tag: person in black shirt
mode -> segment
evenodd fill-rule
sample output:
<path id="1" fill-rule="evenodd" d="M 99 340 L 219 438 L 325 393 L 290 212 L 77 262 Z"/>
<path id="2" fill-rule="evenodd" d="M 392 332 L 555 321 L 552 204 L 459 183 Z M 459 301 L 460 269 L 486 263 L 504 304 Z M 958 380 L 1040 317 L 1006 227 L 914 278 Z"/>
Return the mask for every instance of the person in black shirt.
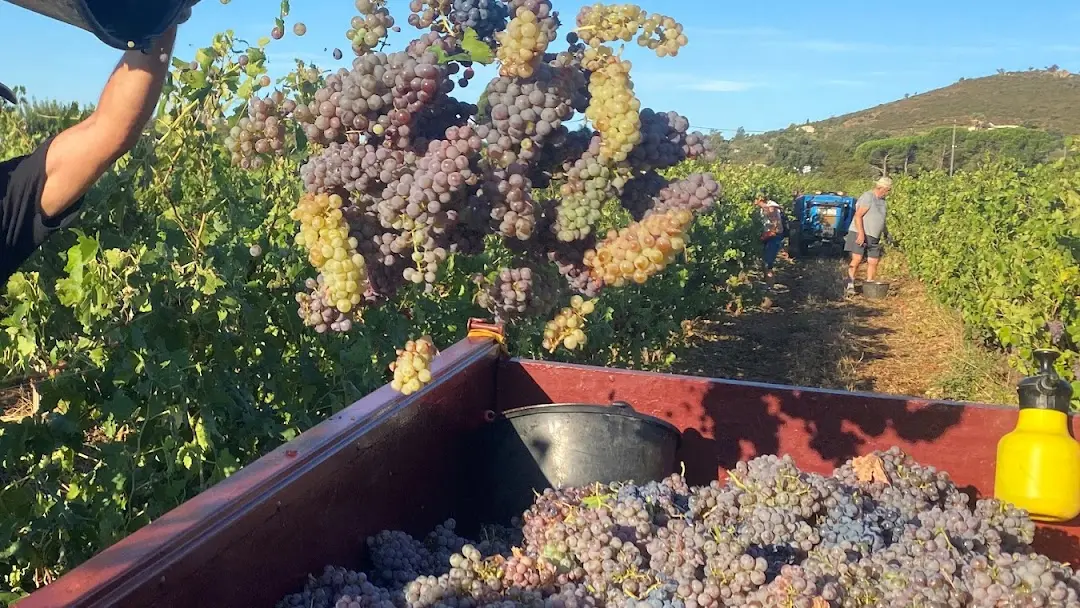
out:
<path id="1" fill-rule="evenodd" d="M 51 234 L 71 224 L 77 216 L 82 199 L 91 186 L 123 155 L 134 147 L 157 104 L 168 69 L 176 32 L 174 25 L 162 35 L 148 51 L 127 51 L 106 83 L 97 106 L 88 118 L 46 141 L 30 154 L 0 162 L 0 295 L 11 275 Z M 15 104 L 15 98 L 10 89 L 0 84 L 0 97 Z"/>

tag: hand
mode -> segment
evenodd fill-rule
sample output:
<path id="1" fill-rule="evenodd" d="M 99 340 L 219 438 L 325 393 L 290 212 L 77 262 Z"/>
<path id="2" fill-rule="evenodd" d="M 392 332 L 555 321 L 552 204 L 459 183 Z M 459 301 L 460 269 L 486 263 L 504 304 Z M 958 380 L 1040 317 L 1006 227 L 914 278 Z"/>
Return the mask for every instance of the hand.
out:
<path id="1" fill-rule="evenodd" d="M 865 244 L 866 240 L 865 234 L 862 232 L 858 232 L 857 235 L 856 239 L 856 243 L 858 246 L 862 246 Z"/>

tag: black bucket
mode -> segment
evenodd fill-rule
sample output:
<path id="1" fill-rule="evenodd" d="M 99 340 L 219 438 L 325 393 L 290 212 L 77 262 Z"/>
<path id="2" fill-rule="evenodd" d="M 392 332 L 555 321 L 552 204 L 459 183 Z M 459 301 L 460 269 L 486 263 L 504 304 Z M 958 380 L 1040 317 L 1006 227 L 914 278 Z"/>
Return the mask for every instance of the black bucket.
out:
<path id="1" fill-rule="evenodd" d="M 7 0 L 13 4 L 91 32 L 106 44 L 118 49 L 148 50 L 153 40 L 166 31 L 178 21 L 185 2 L 181 0 Z"/>
<path id="2" fill-rule="evenodd" d="M 570 487 L 630 480 L 641 483 L 663 479 L 676 471 L 676 453 L 680 440 L 680 431 L 669 422 L 637 412 L 624 402 L 616 402 L 609 406 L 578 404 L 553 404 L 522 407 L 499 414 L 484 431 L 485 487 L 490 492 L 488 504 L 497 512 L 488 514 L 488 521 L 505 521 L 528 508 L 537 492 L 550 487 Z"/>

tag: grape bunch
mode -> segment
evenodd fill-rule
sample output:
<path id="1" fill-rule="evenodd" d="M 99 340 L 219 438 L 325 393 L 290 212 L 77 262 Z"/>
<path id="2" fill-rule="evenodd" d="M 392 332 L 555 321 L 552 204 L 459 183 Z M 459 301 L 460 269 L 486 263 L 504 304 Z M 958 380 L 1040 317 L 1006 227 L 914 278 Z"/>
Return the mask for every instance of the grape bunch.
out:
<path id="1" fill-rule="evenodd" d="M 398 531 L 383 531 L 368 540 L 370 566 L 365 573 L 327 566 L 321 576 L 312 576 L 304 589 L 281 600 L 278 608 L 375 606 L 415 608 L 450 606 L 553 608 L 586 607 L 775 608 L 970 607 L 1043 606 L 1049 608 L 1080 608 L 1080 577 L 1074 569 L 1032 550 L 1034 526 L 1025 512 L 987 498 L 972 505 L 946 474 L 922 465 L 895 448 L 854 458 L 829 476 L 800 471 L 790 457 L 764 456 L 736 464 L 725 481 L 692 488 L 680 475 L 643 483 L 621 482 L 542 490 L 513 528 L 489 527 L 490 536 L 480 543 L 461 537 L 451 519 L 420 539 Z"/>
<path id="2" fill-rule="evenodd" d="M 390 366 L 390 371 L 394 374 L 390 387 L 404 395 L 409 395 L 418 391 L 432 379 L 430 365 L 436 354 L 437 350 L 429 336 L 425 336 L 415 340 L 408 341 L 403 349 L 397 349 L 397 359 Z"/>
<path id="3" fill-rule="evenodd" d="M 637 5 L 627 4 L 595 4 L 582 7 L 577 17 L 577 28 L 576 33 L 584 44 L 595 49 L 606 43 L 620 41 L 628 43 L 636 39 L 639 46 L 648 48 L 661 57 L 676 56 L 679 50 L 689 42 L 683 31 L 683 26 L 671 18 L 660 14 L 648 14 Z"/>
<path id="4" fill-rule="evenodd" d="M 306 326 L 313 327 L 317 333 L 324 333 L 329 330 L 342 333 L 350 331 L 353 326 L 353 318 L 355 314 L 346 314 L 339 310 L 329 292 L 324 275 L 320 274 L 316 279 L 309 279 L 305 282 L 306 292 L 300 292 L 296 294 L 296 300 L 298 304 L 298 315 L 304 322 Z"/>
<path id="5" fill-rule="evenodd" d="M 668 181 L 658 174 L 650 171 L 632 177 L 627 183 L 619 197 L 621 205 L 627 210 L 635 221 L 641 220 L 655 205 L 657 198 L 662 190 L 668 186 Z"/>
<path id="6" fill-rule="evenodd" d="M 441 19 L 445 19 L 450 12 L 451 8 L 451 0 L 410 0 L 409 6 L 410 14 L 408 20 L 409 24 L 418 29 L 423 29 L 442 26 Z"/>
<path id="7" fill-rule="evenodd" d="M 601 136 L 594 136 L 590 142 L 589 147 L 565 172 L 565 180 L 560 187 L 561 198 L 552 229 L 560 241 L 567 242 L 579 240 L 588 236 L 601 216 L 600 211 L 605 201 L 621 193 L 629 176 L 625 167 L 611 165 L 602 158 L 601 151 L 603 144 Z"/>
<path id="8" fill-rule="evenodd" d="M 702 158 L 708 160 L 711 149 L 707 138 L 699 132 L 689 132 L 690 123 L 687 119 L 675 112 L 659 113 L 647 108 L 640 111 L 641 141 L 629 154 L 628 161 L 636 170 L 647 171 L 671 167 L 684 160 Z"/>
<path id="9" fill-rule="evenodd" d="M 679 50 L 688 44 L 688 39 L 683 30 L 683 26 L 670 17 L 658 14 L 651 14 L 642 25 L 642 32 L 637 39 L 638 45 L 651 49 L 660 57 L 677 56 Z"/>
<path id="10" fill-rule="evenodd" d="M 504 0 L 453 0 L 450 21 L 460 28 L 470 28 L 476 32 L 478 38 L 490 44 L 494 43 L 496 34 L 506 29 L 509 17 L 509 10 Z"/>
<path id="11" fill-rule="evenodd" d="M 577 90 L 584 86 L 584 79 L 578 71 L 540 64 L 530 79 L 499 77 L 491 81 L 486 90 L 492 130 L 489 140 L 488 155 L 503 166 L 519 159 L 531 160 L 543 145 L 546 139 L 561 128 L 563 121 L 570 119 L 575 112 L 575 100 L 581 101 Z"/>
<path id="12" fill-rule="evenodd" d="M 711 174 L 703 173 L 694 173 L 681 180 L 672 183 L 661 189 L 652 208 L 657 213 L 665 213 L 671 210 L 687 210 L 695 215 L 712 207 L 720 193 L 720 187 Z"/>
<path id="13" fill-rule="evenodd" d="M 616 41 L 629 42 L 633 41 L 647 20 L 647 13 L 637 5 L 625 4 L 606 5 L 598 4 L 582 6 L 576 18 L 577 26 L 575 33 L 583 43 L 595 48 L 603 44 Z"/>
<path id="14" fill-rule="evenodd" d="M 589 82 L 591 101 L 585 113 L 600 134 L 601 140 L 600 156 L 601 162 L 623 162 L 641 139 L 640 102 L 634 94 L 633 85 L 629 78 L 630 62 L 612 58 L 591 74 Z"/>
<path id="15" fill-rule="evenodd" d="M 287 121 L 288 117 L 297 108 L 295 102 L 285 98 L 283 93 L 277 91 L 267 97 L 254 97 L 247 103 L 247 115 L 241 118 L 230 130 L 224 142 L 230 154 L 233 165 L 248 169 L 260 169 L 268 158 L 284 156 L 293 142 Z"/>
<path id="16" fill-rule="evenodd" d="M 496 57 L 500 64 L 500 75 L 508 77 L 528 78 L 532 77 L 548 46 L 556 37 L 559 24 L 558 17 L 549 0 L 513 0 L 509 3 L 513 16 L 505 30 L 496 34 L 497 48 Z"/>
<path id="17" fill-rule="evenodd" d="M 447 128 L 444 139 L 431 141 L 425 154 L 417 162 L 414 170 L 387 184 L 376 207 L 382 227 L 396 231 L 383 238 L 391 253 L 398 253 L 412 247 L 412 260 L 417 265 L 405 269 L 405 279 L 415 283 L 434 283 L 439 264 L 447 260 L 447 251 L 437 239 L 456 223 L 458 211 L 455 207 L 462 205 L 467 198 L 467 188 L 478 183 L 480 177 L 475 166 L 487 128 L 482 125 L 475 128 L 467 126 Z"/>
<path id="18" fill-rule="evenodd" d="M 559 272 L 566 280 L 570 288 L 576 293 L 589 298 L 595 298 L 604 286 L 603 282 L 592 275 L 583 262 L 565 259 L 557 249 L 549 253 L 549 257 L 556 265 Z"/>
<path id="19" fill-rule="evenodd" d="M 416 155 L 412 152 L 374 146 L 370 144 L 361 145 L 346 141 L 342 143 L 332 142 L 301 166 L 300 175 L 308 192 L 312 193 L 337 191 L 343 189 L 348 192 L 375 194 L 380 192 L 385 185 L 401 177 L 403 173 L 410 170 L 416 164 Z"/>
<path id="20" fill-rule="evenodd" d="M 550 321 L 546 325 L 544 330 L 543 345 L 550 352 L 554 352 L 560 345 L 571 351 L 584 347 L 587 341 L 584 331 L 587 316 L 595 311 L 595 302 L 591 300 L 585 300 L 581 295 L 574 295 L 571 299 L 569 307 L 564 308 Z"/>
<path id="21" fill-rule="evenodd" d="M 350 26 L 345 35 L 350 44 L 353 51 L 357 56 L 363 56 L 385 43 L 390 31 L 396 31 L 395 20 L 385 6 L 385 0 L 355 0 L 355 7 L 359 14 L 351 19 Z"/>
<path id="22" fill-rule="evenodd" d="M 676 258 L 685 248 L 686 231 L 693 216 L 689 210 L 673 209 L 668 211 L 646 215 L 644 219 L 618 231 L 612 230 L 594 251 L 587 252 L 584 259 L 585 264 L 590 267 L 592 276 L 605 284 L 618 288 L 632 282 L 642 284 L 650 277 L 660 272 Z"/>
<path id="23" fill-rule="evenodd" d="M 488 210 L 488 214 L 497 226 L 496 231 L 503 236 L 512 239 L 527 240 L 531 238 L 534 232 L 536 221 L 536 208 L 531 196 L 532 185 L 527 175 L 527 166 L 516 162 L 505 168 L 489 168 L 485 173 L 485 178 L 481 188 L 476 193 L 472 200 L 473 205 Z"/>
<path id="24" fill-rule="evenodd" d="M 1063 346 L 1065 335 L 1065 327 L 1063 322 L 1059 319 L 1053 319 L 1047 323 L 1047 330 L 1052 344 L 1056 346 Z"/>
<path id="25" fill-rule="evenodd" d="M 424 110 L 429 109 L 445 98 L 453 87 L 447 66 L 438 64 L 434 53 L 426 52 L 416 58 L 406 52 L 390 53 L 370 53 L 356 59 L 351 70 L 341 70 L 327 77 L 325 86 L 317 91 L 312 102 L 297 108 L 296 117 L 303 125 L 308 139 L 322 145 L 344 140 L 348 134 L 350 141 L 359 142 L 361 138 L 381 141 L 390 147 L 408 149 L 424 127 Z"/>
<path id="26" fill-rule="evenodd" d="M 483 277 L 476 277 L 479 288 L 476 298 L 476 303 L 489 312 L 499 321 L 513 321 L 527 315 L 546 314 L 553 304 L 550 290 L 546 289 L 536 272 L 527 266 L 518 268 L 502 268 L 496 274 L 494 280 L 489 280 Z"/>
<path id="27" fill-rule="evenodd" d="M 300 230 L 296 238 L 296 243 L 307 250 L 311 264 L 320 271 L 325 283 L 324 295 L 326 303 L 342 313 L 348 314 L 361 302 L 363 293 L 367 287 L 366 263 L 357 250 L 358 240 L 350 235 L 350 229 L 342 210 L 343 200 L 339 195 L 304 194 L 291 214 L 292 218 L 300 223 Z"/>

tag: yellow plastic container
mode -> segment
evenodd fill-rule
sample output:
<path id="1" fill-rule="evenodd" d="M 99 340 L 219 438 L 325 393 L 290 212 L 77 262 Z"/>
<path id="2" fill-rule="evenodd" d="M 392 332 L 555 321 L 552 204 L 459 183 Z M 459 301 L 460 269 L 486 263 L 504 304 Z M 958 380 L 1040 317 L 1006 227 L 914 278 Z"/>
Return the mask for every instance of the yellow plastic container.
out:
<path id="1" fill-rule="evenodd" d="M 1070 384 L 1059 377 L 1052 365 L 1059 355 L 1055 351 L 1039 350 L 1034 355 L 1039 367 L 1039 374 L 1025 379 L 1019 384 L 1020 410 L 1016 428 L 998 442 L 995 478 L 995 497 L 1027 510 L 1034 521 L 1065 522 L 1080 517 L 1080 444 L 1071 436 L 1068 411 L 1072 392 Z"/>

